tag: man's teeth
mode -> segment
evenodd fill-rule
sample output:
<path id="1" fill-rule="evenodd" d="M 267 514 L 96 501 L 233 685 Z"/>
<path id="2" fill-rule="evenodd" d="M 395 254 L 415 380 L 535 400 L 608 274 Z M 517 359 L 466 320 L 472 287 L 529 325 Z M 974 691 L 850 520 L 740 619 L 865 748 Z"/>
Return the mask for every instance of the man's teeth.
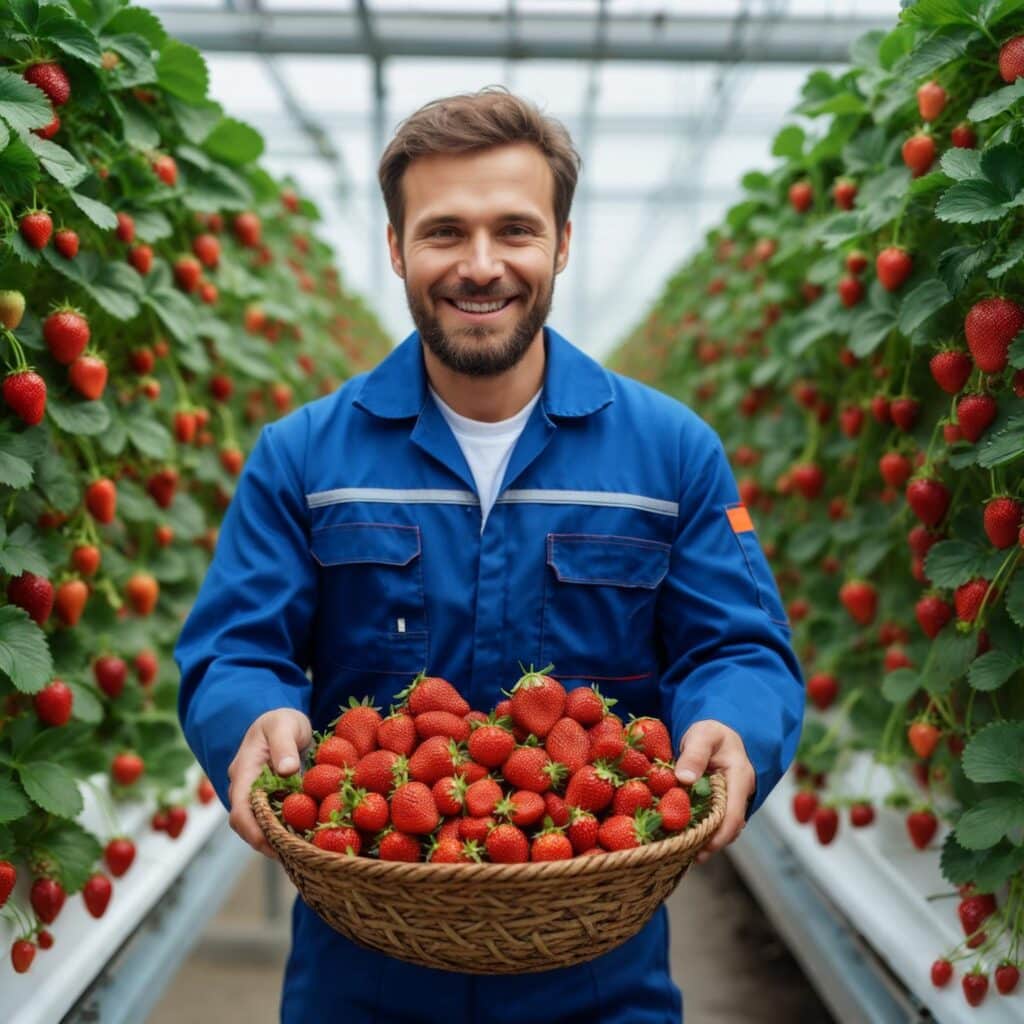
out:
<path id="1" fill-rule="evenodd" d="M 455 300 L 451 300 L 456 307 L 463 311 L 471 313 L 487 313 L 499 310 L 508 304 L 512 299 L 484 304 L 477 304 L 464 302 Z"/>

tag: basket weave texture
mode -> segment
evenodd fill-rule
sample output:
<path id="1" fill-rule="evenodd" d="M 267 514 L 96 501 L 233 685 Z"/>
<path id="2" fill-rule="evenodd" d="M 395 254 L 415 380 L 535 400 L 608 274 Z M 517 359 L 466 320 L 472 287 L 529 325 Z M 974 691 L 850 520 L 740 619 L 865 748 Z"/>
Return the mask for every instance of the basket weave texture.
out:
<path id="1" fill-rule="evenodd" d="M 286 829 L 271 810 L 266 792 L 253 790 L 252 809 L 265 835 L 306 904 L 330 926 L 357 943 L 405 961 L 429 967 L 474 974 L 514 974 L 543 971 L 577 964 L 600 956 L 635 935 L 676 887 L 700 848 L 715 833 L 726 811 L 725 777 L 715 773 L 708 810 L 700 823 L 676 836 L 633 849 L 561 861 L 505 865 L 490 863 L 454 864 L 388 862 L 372 858 L 344 856 L 321 849 Z"/>

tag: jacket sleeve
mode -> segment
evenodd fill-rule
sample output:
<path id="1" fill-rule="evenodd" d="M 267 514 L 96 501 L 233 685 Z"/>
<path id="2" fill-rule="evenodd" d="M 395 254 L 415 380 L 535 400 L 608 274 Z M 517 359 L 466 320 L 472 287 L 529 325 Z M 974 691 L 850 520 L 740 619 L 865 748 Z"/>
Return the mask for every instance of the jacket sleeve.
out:
<path id="1" fill-rule="evenodd" d="M 174 656 L 181 673 L 178 712 L 187 741 L 226 807 L 229 781 L 227 771 L 250 724 L 265 711 L 289 707 L 309 714 L 311 683 L 306 673 L 317 582 L 309 547 L 307 518 L 301 478 L 282 451 L 272 424 L 263 429 L 247 461 L 220 529 L 214 557 L 175 647 Z"/>
<path id="2" fill-rule="evenodd" d="M 756 788 L 747 810 L 748 818 L 765 800 L 795 756 L 804 714 L 805 692 L 800 665 L 790 644 L 790 629 L 773 576 L 753 528 L 747 520 L 721 441 L 711 428 L 698 419 L 683 435 L 683 478 L 677 531 L 660 599 L 659 626 L 666 661 L 660 684 L 663 707 L 670 721 L 676 753 L 685 730 L 695 722 L 711 718 L 731 727 L 742 737 L 748 757 L 756 773 Z"/>

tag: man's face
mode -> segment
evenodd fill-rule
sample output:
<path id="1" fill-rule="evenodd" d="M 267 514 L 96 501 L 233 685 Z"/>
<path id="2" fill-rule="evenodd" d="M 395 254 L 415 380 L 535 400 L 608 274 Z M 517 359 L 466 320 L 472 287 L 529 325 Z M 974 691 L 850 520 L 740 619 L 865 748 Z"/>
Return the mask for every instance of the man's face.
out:
<path id="1" fill-rule="evenodd" d="M 553 175 L 541 151 L 531 144 L 519 143 L 466 154 L 436 155 L 415 159 L 402 177 L 405 202 L 404 238 L 400 249 L 393 227 L 387 227 L 392 264 L 403 280 L 413 321 L 429 350 L 449 369 L 470 376 L 494 376 L 517 365 L 547 320 L 553 296 L 554 278 L 566 265 L 571 224 L 567 224 L 560 244 L 556 237 L 553 204 Z"/>

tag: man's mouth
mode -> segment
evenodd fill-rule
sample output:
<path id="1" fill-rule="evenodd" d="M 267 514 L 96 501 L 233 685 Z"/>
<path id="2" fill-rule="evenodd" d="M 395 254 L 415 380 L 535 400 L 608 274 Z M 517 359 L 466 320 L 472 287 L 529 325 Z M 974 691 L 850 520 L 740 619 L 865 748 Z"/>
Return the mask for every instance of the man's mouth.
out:
<path id="1" fill-rule="evenodd" d="M 484 302 L 473 302 L 461 299 L 445 298 L 445 302 L 459 310 L 462 314 L 475 317 L 493 316 L 498 314 L 514 302 L 518 296 L 513 296 Z"/>

